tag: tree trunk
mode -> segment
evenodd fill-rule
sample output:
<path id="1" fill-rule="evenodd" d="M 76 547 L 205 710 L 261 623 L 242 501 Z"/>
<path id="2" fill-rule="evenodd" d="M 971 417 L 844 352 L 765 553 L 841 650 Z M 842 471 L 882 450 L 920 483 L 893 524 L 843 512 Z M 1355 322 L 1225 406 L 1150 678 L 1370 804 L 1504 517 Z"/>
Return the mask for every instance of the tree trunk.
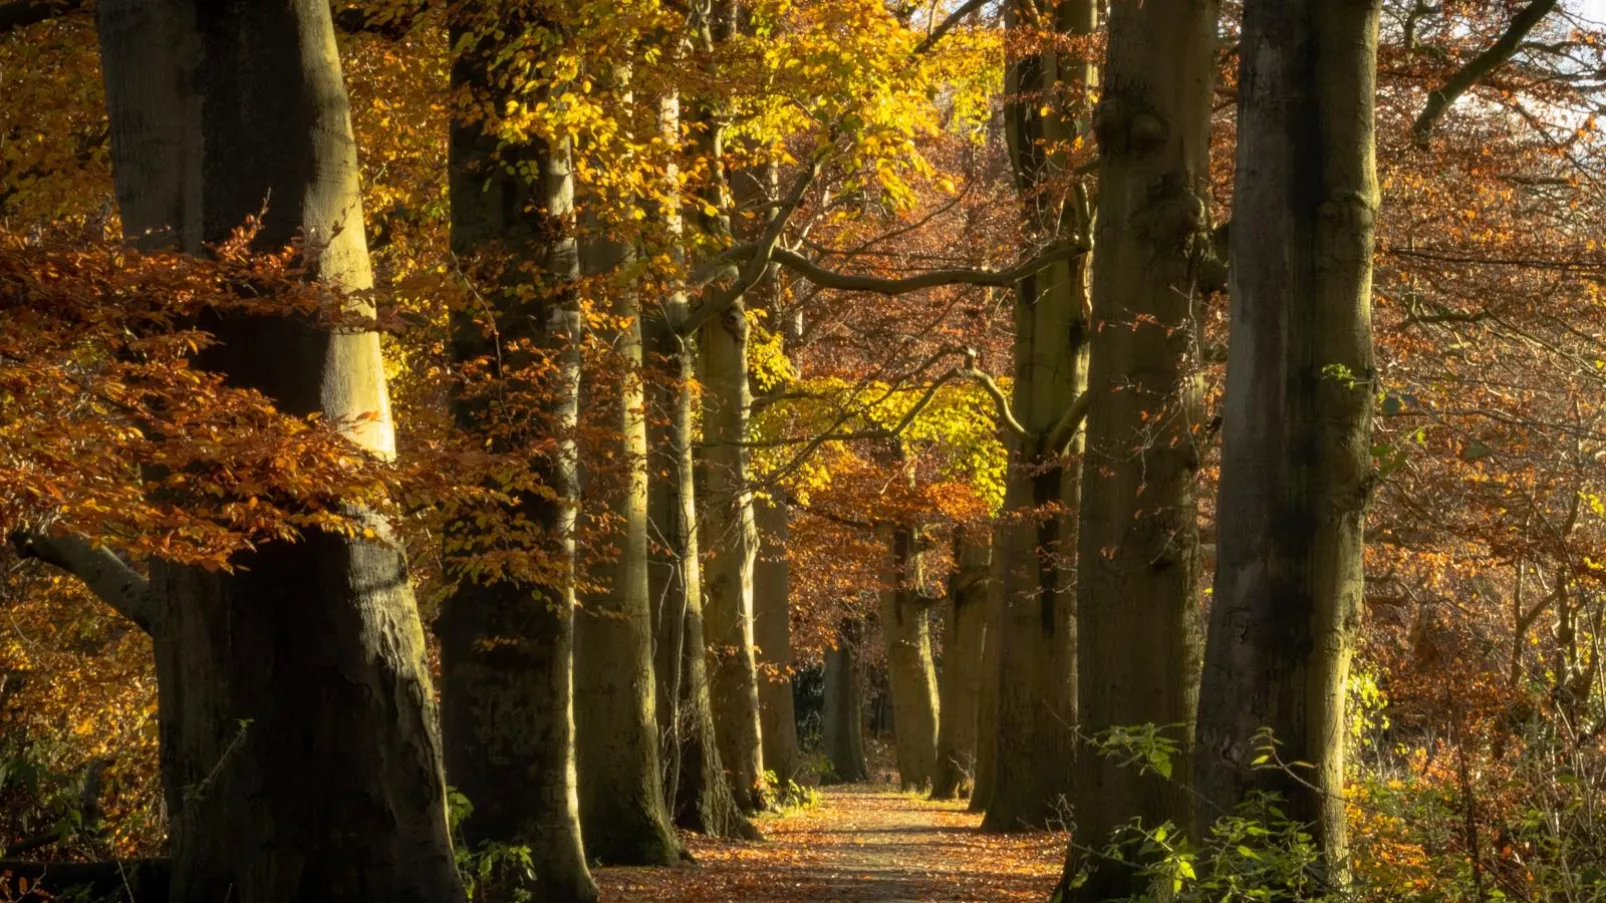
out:
<path id="1" fill-rule="evenodd" d="M 597 389 L 616 394 L 618 449 L 611 466 L 624 469 L 626 477 L 601 500 L 622 522 L 613 557 L 599 576 L 607 588 L 587 598 L 576 624 L 576 756 L 581 820 L 587 856 L 613 865 L 672 865 L 684 856 L 678 840 L 670 829 L 662 781 L 653 668 L 652 619 L 649 600 L 647 432 L 642 367 L 641 307 L 639 294 L 615 280 L 613 313 L 625 322 L 608 343 L 626 362 L 617 386 Z M 614 270 L 628 258 L 628 247 L 617 242 L 593 240 L 585 250 L 587 270 L 597 276 Z"/>
<path id="2" fill-rule="evenodd" d="M 760 551 L 755 567 L 755 637 L 758 649 L 760 707 L 764 765 L 781 781 L 796 780 L 803 774 L 798 742 L 791 673 L 794 663 L 791 650 L 789 593 L 790 579 L 787 545 L 789 533 L 787 506 L 783 500 L 773 498 L 756 505 L 757 524 L 760 532 Z"/>
<path id="3" fill-rule="evenodd" d="M 440 748 L 422 633 L 401 550 L 381 517 L 354 507 L 343 512 L 372 531 L 372 540 L 312 530 L 298 543 L 268 542 L 235 557 L 231 574 L 157 563 L 152 569 L 163 773 L 170 813 L 173 900 L 461 900 L 462 896 L 447 832 Z M 315 277 L 354 291 L 370 287 L 353 140 L 328 5 L 310 0 L 263 6 L 107 1 L 97 6 L 110 118 L 114 168 L 126 233 L 139 244 L 194 250 L 227 236 L 272 197 L 255 240 L 276 251 L 302 234 L 323 245 L 312 269 Z M 231 385 L 260 390 L 288 415 L 320 414 L 373 454 L 390 456 L 395 448 L 377 334 L 323 329 L 303 320 L 211 313 L 199 323 L 219 340 L 195 358 L 195 367 L 222 373 Z"/>
<path id="4" fill-rule="evenodd" d="M 901 525 L 890 532 L 887 578 L 881 593 L 880 610 L 896 741 L 896 759 L 900 774 L 900 786 L 908 790 L 928 787 L 935 776 L 939 703 L 930 634 L 929 601 L 921 595 L 921 552 L 914 529 Z"/>
<path id="5" fill-rule="evenodd" d="M 746 450 L 747 412 L 751 402 L 746 359 L 748 327 L 744 305 L 740 300 L 700 330 L 701 378 L 704 387 L 702 454 L 700 472 L 705 500 L 700 540 L 708 561 L 705 588 L 709 673 L 719 750 L 737 802 L 747 812 L 764 808 L 762 743 L 753 618 L 753 577 L 758 542 Z"/>
<path id="6" fill-rule="evenodd" d="M 1316 0 L 1252 0 L 1245 5 L 1231 267 L 1231 337 L 1219 503 L 1218 563 L 1199 715 L 1197 787 L 1221 812 L 1230 812 L 1257 789 L 1277 792 L 1293 820 L 1310 824 L 1323 852 L 1328 879 L 1341 885 L 1346 870 L 1344 800 L 1345 683 L 1361 610 L 1365 507 L 1374 481 L 1370 458 L 1371 402 L 1375 376 L 1370 320 L 1371 258 L 1377 201 L 1373 132 L 1378 2 L 1327 3 Z M 1254 767 L 1262 728 L 1271 729 L 1280 761 L 1311 763 L 1285 770 Z"/>
<path id="7" fill-rule="evenodd" d="M 951 799 L 970 790 L 974 776 L 981 683 L 982 650 L 987 629 L 989 584 L 992 552 L 990 542 L 978 541 L 973 529 L 958 528 L 955 538 L 956 567 L 950 579 L 944 628 L 936 770 L 931 793 L 932 799 Z"/>
<path id="8" fill-rule="evenodd" d="M 493 843 L 528 846 L 536 875 L 527 890 L 548 901 L 593 901 L 598 896 L 582 851 L 575 768 L 572 682 L 575 593 L 573 574 L 576 471 L 573 434 L 577 418 L 581 317 L 572 283 L 579 273 L 576 243 L 566 221 L 573 213 L 573 179 L 567 145 L 538 142 L 503 146 L 482 122 L 458 115 L 452 122 L 450 149 L 451 228 L 454 253 L 486 267 L 488 310 L 463 310 L 453 317 L 453 357 L 458 361 L 493 360 L 497 377 L 511 382 L 519 392 L 469 394 L 453 403 L 460 428 L 484 432 L 498 451 L 516 454 L 557 436 L 556 453 L 531 455 L 530 468 L 553 495 L 515 491 L 515 513 L 553 539 L 550 547 L 529 551 L 554 560 L 560 579 L 509 572 L 493 582 L 472 580 L 473 557 L 453 556 L 446 564 L 460 579 L 435 625 L 440 638 L 445 742 L 450 780 L 475 807 L 462 826 L 463 839 L 472 846 Z M 500 49 L 486 23 L 507 21 L 507 11 L 494 4 L 457 6 L 452 21 L 453 85 L 493 109 L 503 109 L 506 76 L 495 69 Z M 541 397 L 546 410 L 498 410 L 506 395 Z M 448 526 L 448 538 L 472 541 L 478 530 L 471 516 Z M 534 289 L 516 284 L 523 262 L 542 275 Z M 523 339 L 539 352 L 514 354 L 504 350 Z"/>
<path id="9" fill-rule="evenodd" d="M 838 632 L 837 645 L 826 653 L 824 680 L 824 708 L 823 743 L 835 780 L 846 783 L 868 780 L 869 775 L 863 744 L 863 728 L 864 710 L 861 647 L 863 640 L 863 624 L 858 618 L 844 618 Z"/>
<path id="10" fill-rule="evenodd" d="M 1168 821 L 1184 831 L 1192 824 L 1188 776 L 1200 661 L 1194 484 L 1198 468 L 1197 275 L 1208 249 L 1208 147 L 1218 10 L 1214 0 L 1148 0 L 1111 5 L 1105 85 L 1094 123 L 1101 155 L 1096 247 L 1093 268 L 1093 335 L 1079 556 L 1078 625 L 1080 732 L 1090 738 L 1116 726 L 1153 724 L 1177 744 L 1172 781 L 1091 751 L 1077 758 L 1074 804 L 1079 848 L 1102 849 L 1122 825 L 1137 817 L 1150 829 Z M 1087 862 L 1095 871 L 1070 898 L 1097 901 L 1144 892 L 1134 867 L 1096 858 Z"/>
<path id="11" fill-rule="evenodd" d="M 684 291 L 675 290 L 658 306 L 662 316 L 650 317 L 644 326 L 655 364 L 669 368 L 663 380 L 651 386 L 653 407 L 666 421 L 650 435 L 649 516 L 655 539 L 649 571 L 650 602 L 653 607 L 654 662 L 658 689 L 658 721 L 664 758 L 664 789 L 674 824 L 713 836 L 754 838 L 758 834 L 741 812 L 727 782 L 717 744 L 705 657 L 701 556 L 697 530 L 694 448 L 696 405 L 694 393 L 698 355 L 695 337 L 679 330 L 689 307 Z M 684 222 L 677 199 L 681 188 L 678 169 L 672 157 L 664 174 L 664 233 L 672 254 L 683 260 Z M 659 129 L 667 145 L 677 148 L 681 139 L 680 95 L 670 91 L 659 99 Z"/>
<path id="12" fill-rule="evenodd" d="M 1076 742 L 1076 514 L 1081 496 L 1080 435 L 1056 436 L 1057 427 L 1085 390 L 1088 328 L 1087 257 L 1083 255 L 1025 278 L 1015 288 L 1015 379 L 1011 404 L 1028 435 L 1014 437 L 1002 535 L 1003 599 L 996 770 L 983 827 L 990 832 L 1042 827 L 1062 815 L 1072 782 Z M 1027 221 L 1038 238 L 1066 240 L 1088 229 L 1079 205 L 1066 203 L 1066 158 L 1071 143 L 1086 124 L 1085 100 L 1096 75 L 1091 63 L 1048 49 L 1016 61 L 1007 71 L 1007 120 L 1012 164 Z M 1092 34 L 1098 21 L 1093 0 L 1076 0 L 1054 6 L 1056 31 L 1081 36 Z M 1018 19 L 1010 6 L 1012 28 L 1041 27 Z"/>
<path id="13" fill-rule="evenodd" d="M 998 725 L 1001 667 L 999 652 L 1002 629 L 1002 556 L 998 551 L 998 532 L 995 528 L 993 539 L 994 552 L 991 556 L 987 593 L 984 599 L 986 629 L 981 651 L 980 680 L 977 720 L 978 736 L 974 783 L 968 809 L 973 812 L 986 812 L 993 796 L 996 774 L 996 757 L 1000 745 Z"/>

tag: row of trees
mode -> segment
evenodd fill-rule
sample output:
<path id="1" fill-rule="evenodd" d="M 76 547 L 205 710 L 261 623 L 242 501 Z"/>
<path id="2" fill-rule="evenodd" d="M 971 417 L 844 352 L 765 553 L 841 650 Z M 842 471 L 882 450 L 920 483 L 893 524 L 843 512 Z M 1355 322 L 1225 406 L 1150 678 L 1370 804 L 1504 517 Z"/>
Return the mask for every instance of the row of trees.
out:
<path id="1" fill-rule="evenodd" d="M 1589 320 L 1512 300 L 1461 310 L 1512 267 L 1501 298 L 1550 296 L 1595 265 L 1544 250 L 1583 243 L 1574 211 L 1591 203 L 1590 32 L 1579 27 L 1519 53 L 1557 4 L 1505 12 L 1367 3 L 1165 0 L 911 7 L 868 2 L 585 5 L 516 2 L 236 5 L 96 2 L 104 113 L 85 113 L 81 153 L 20 151 L 1 202 L 32 230 L 6 232 L 8 478 L 0 513 L 21 554 L 68 569 L 153 639 L 174 897 L 453 899 L 462 893 L 453 850 L 529 857 L 499 877 L 548 899 L 594 899 L 587 861 L 671 865 L 683 856 L 672 827 L 749 837 L 769 783 L 804 773 L 787 673 L 825 654 L 827 756 L 838 778 L 865 775 L 860 731 L 865 638 L 879 633 L 903 782 L 948 797 L 968 784 L 992 831 L 1075 821 L 1062 895 L 1100 901 L 1143 892 L 1154 870 L 1105 846 L 1166 823 L 1202 839 L 1215 819 L 1270 790 L 1320 847 L 1318 886 L 1345 881 L 1350 673 L 1366 599 L 1418 594 L 1445 548 L 1474 546 L 1513 569 L 1514 637 L 1499 670 L 1520 674 L 1535 624 L 1553 617 L 1558 679 L 1576 722 L 1594 694 L 1587 482 L 1590 406 L 1566 391 L 1535 412 L 1532 379 L 1476 382 L 1475 341 L 1457 358 L 1415 331 L 1487 328 L 1591 386 Z M 1551 465 L 1564 438 L 1575 476 L 1473 479 L 1499 446 Z M 94 172 L 109 161 L 126 249 L 93 241 Z M 74 28 L 76 3 L 0 6 L 7 29 Z M 1481 81 L 1494 87 L 1451 138 L 1433 143 L 1445 110 Z M 1388 313 L 1387 367 L 1373 358 L 1373 299 Z M 1452 491 L 1478 513 L 1456 518 L 1421 501 Z M 1375 635 L 1371 663 L 1387 667 L 1395 639 L 1423 623 Z M 363 98 L 354 130 L 341 53 L 358 91 L 413 80 Z M 450 836 L 447 784 L 470 806 Z M 435 614 L 436 683 L 419 611 Z M 1422 424 L 1373 432 L 1373 410 Z M 1523 601 L 1524 580 L 1552 586 L 1542 601 Z M 940 641 L 929 615 L 946 594 Z"/>

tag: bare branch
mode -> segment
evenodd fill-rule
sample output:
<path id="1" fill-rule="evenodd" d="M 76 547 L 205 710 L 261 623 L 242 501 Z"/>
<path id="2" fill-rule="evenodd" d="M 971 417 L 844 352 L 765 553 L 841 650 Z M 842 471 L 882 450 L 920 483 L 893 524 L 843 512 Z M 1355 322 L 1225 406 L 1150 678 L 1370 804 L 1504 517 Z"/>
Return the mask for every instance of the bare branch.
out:
<path id="1" fill-rule="evenodd" d="M 149 580 L 130 567 L 108 548 L 94 545 L 81 537 L 70 535 L 55 537 L 37 533 L 18 532 L 11 535 L 11 542 L 21 557 L 37 559 L 75 575 L 100 599 L 149 634 L 153 632 L 158 608 Z"/>
<path id="2" fill-rule="evenodd" d="M 1513 56 L 1529 33 L 1557 6 L 1559 0 L 1533 0 L 1513 18 L 1505 32 L 1489 47 L 1456 72 L 1442 87 L 1430 93 L 1427 104 L 1412 126 L 1414 140 L 1420 146 L 1426 145 L 1436 124 L 1448 109 L 1467 91 Z"/>

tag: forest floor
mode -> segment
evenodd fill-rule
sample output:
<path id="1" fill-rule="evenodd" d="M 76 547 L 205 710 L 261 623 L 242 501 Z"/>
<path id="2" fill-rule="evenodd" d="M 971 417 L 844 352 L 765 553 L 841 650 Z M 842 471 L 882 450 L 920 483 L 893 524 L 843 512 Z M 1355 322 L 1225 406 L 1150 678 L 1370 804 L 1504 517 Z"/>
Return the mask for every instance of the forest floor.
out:
<path id="1" fill-rule="evenodd" d="M 965 802 L 932 802 L 881 783 L 825 787 L 816 806 L 758 820 L 765 839 L 758 842 L 722 841 L 689 834 L 684 839 L 698 864 L 676 869 L 605 867 L 595 870 L 604 903 L 782 903 L 786 901 L 838 901 L 842 903 L 913 903 L 917 901 L 1042 901 L 1051 893 L 1063 863 L 1065 835 L 1043 832 L 1000 835 L 978 833 L 981 815 L 965 811 Z"/>

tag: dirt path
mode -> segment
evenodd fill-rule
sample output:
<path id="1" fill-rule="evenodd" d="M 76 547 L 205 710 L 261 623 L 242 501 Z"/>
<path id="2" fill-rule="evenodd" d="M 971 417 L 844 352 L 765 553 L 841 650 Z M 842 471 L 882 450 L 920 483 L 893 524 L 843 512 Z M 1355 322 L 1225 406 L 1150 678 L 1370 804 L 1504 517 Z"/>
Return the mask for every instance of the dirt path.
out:
<path id="1" fill-rule="evenodd" d="M 908 901 L 1045 901 L 1058 876 L 1066 838 L 1056 834 L 983 835 L 975 831 L 981 816 L 965 812 L 963 803 L 933 803 L 877 784 L 826 788 L 817 807 L 780 818 L 762 818 L 763 843 L 717 842 L 690 835 L 686 840 L 699 865 L 682 869 L 598 868 L 603 903 L 781 903 L 785 901 L 840 901 L 844 903 L 904 903 Z"/>

